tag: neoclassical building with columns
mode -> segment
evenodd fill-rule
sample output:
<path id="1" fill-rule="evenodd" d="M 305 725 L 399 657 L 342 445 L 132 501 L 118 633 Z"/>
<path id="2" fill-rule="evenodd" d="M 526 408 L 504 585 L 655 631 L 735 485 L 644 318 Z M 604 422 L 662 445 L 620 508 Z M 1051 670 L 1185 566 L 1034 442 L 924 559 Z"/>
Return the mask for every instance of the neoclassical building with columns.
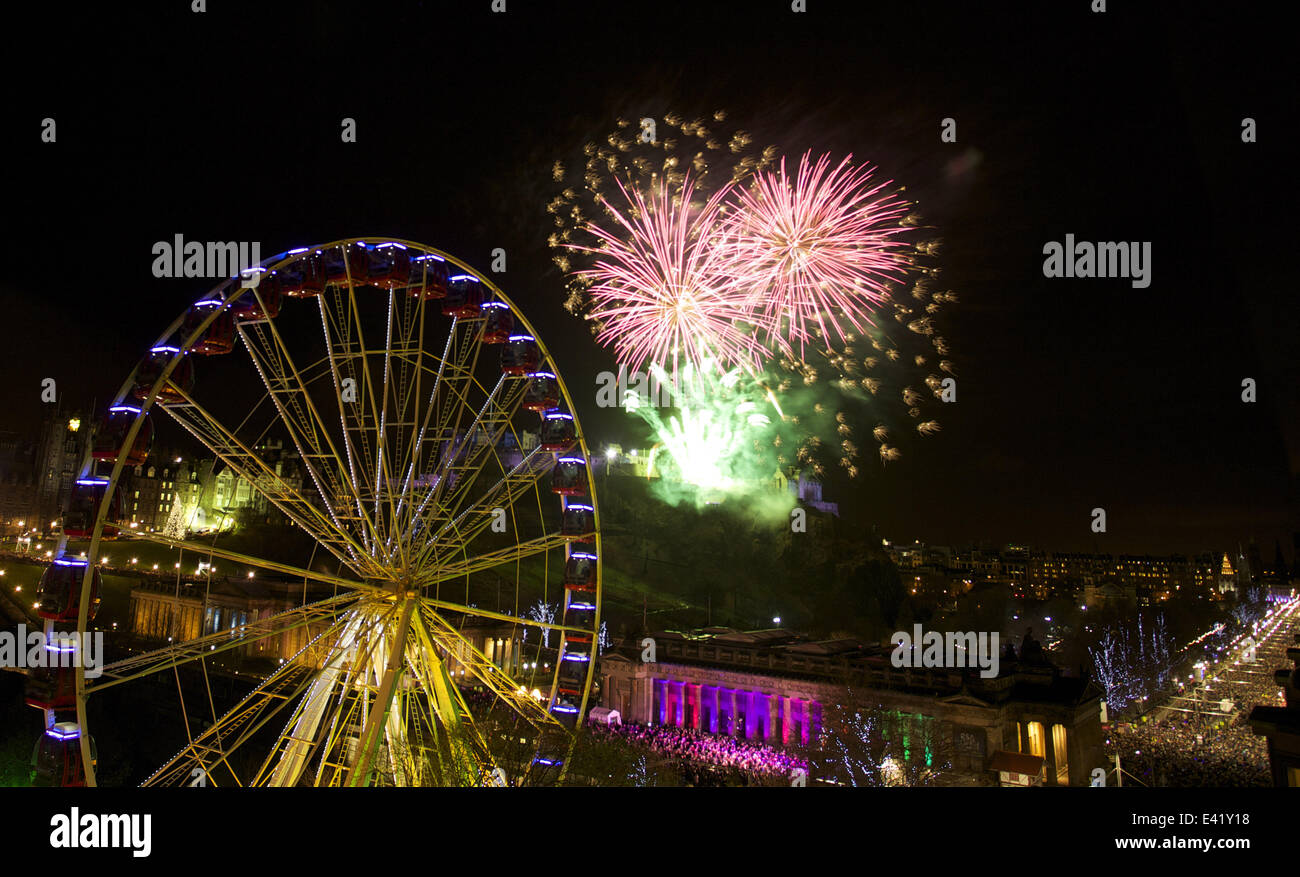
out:
<path id="1" fill-rule="evenodd" d="M 708 628 L 696 631 L 661 631 L 606 652 L 600 659 L 601 704 L 635 723 L 697 729 L 701 732 L 736 736 L 777 747 L 813 744 L 822 733 L 823 712 L 851 698 L 869 701 L 952 735 L 942 743 L 951 754 L 957 782 L 998 784 L 1000 773 L 992 768 L 996 752 L 1021 753 L 1039 765 L 1046 785 L 1088 785 L 1094 768 L 1104 766 L 1100 717 L 1101 689 L 1086 680 L 1067 676 L 1049 663 L 1004 660 L 996 677 L 941 668 L 896 668 L 890 663 L 888 648 L 846 639 L 813 641 L 784 629 L 741 631 L 725 628 Z"/>

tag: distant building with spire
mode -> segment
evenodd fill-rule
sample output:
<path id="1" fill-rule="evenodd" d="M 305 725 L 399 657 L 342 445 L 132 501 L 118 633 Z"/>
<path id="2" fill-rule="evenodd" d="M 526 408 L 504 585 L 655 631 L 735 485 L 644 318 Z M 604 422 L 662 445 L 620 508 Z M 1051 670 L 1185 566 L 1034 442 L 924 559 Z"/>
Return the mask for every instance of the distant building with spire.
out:
<path id="1" fill-rule="evenodd" d="M 1231 560 L 1228 552 L 1223 552 L 1218 581 L 1218 591 L 1220 595 L 1227 595 L 1240 596 L 1252 584 L 1252 579 L 1249 564 L 1239 545 L 1236 563 Z"/>

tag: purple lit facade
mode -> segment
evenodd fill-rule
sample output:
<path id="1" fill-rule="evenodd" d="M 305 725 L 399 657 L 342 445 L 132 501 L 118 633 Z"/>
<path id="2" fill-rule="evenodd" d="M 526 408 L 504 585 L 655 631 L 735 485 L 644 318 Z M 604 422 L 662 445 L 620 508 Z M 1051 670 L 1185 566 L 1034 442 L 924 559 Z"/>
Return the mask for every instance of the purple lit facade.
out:
<path id="1" fill-rule="evenodd" d="M 649 719 L 651 724 L 677 728 L 686 728 L 776 745 L 808 745 L 820 734 L 822 710 L 821 704 L 815 700 L 780 694 L 655 677 L 651 682 L 652 701 Z M 629 718 L 641 719 L 634 712 Z"/>

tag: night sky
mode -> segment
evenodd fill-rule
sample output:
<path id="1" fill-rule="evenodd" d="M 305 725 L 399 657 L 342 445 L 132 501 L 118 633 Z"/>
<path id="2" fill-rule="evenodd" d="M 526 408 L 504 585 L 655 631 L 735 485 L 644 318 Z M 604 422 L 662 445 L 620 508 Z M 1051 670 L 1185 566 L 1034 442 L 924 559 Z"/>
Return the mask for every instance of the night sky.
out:
<path id="1" fill-rule="evenodd" d="M 507 14 L 491 15 L 488 2 L 309 4 L 212 3 L 198 15 L 186 3 L 102 4 L 87 12 L 48 5 L 9 37 L 6 53 L 4 270 L 0 275 L 4 368 L 2 429 L 34 432 L 42 377 L 56 377 L 67 404 L 105 403 L 159 331 L 211 284 L 151 276 L 155 240 L 261 240 L 263 255 L 349 236 L 388 235 L 428 243 L 487 271 L 493 247 L 508 250 L 508 274 L 497 279 L 555 351 L 592 444 L 631 438 L 626 417 L 594 407 L 595 375 L 614 361 L 562 307 L 563 285 L 545 244 L 551 163 L 612 129 L 616 116 L 706 115 L 725 107 L 732 123 L 794 155 L 812 147 L 869 160 L 906 189 L 944 240 L 942 286 L 960 294 L 941 324 L 958 368 L 958 402 L 937 413 L 944 430 L 885 468 L 872 456 L 857 483 L 829 483 L 827 496 L 897 540 L 1022 542 L 1052 549 L 1145 552 L 1224 550 L 1255 536 L 1270 562 L 1275 538 L 1290 546 L 1300 465 L 1298 323 L 1287 263 L 1295 228 L 1287 130 L 1295 130 L 1294 70 L 1277 21 L 1231 4 L 1111 4 L 1100 16 L 1084 3 L 809 3 L 807 14 L 791 14 L 788 2 L 595 3 L 509 1 Z M 1069 233 L 1084 241 L 1152 241 L 1152 286 L 1135 290 L 1126 279 L 1044 279 L 1042 246 Z M 1089 511 L 1106 507 L 1110 532 L 1091 534 Z M 958 143 L 940 143 L 940 119 L 957 119 Z M 357 119 L 358 143 L 340 143 L 341 118 Z M 1240 402 L 1242 378 L 1257 379 L 1259 403 Z M 1259 143 L 1240 142 L 1244 116 L 1257 119 Z M 56 118 L 58 143 L 39 142 L 43 117 Z"/>

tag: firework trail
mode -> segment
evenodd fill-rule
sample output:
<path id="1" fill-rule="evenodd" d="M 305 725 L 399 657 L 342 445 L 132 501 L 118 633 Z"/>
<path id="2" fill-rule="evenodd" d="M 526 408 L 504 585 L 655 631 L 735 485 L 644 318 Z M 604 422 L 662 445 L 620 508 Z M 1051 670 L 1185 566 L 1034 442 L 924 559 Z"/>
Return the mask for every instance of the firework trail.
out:
<path id="1" fill-rule="evenodd" d="M 860 332 L 874 324 L 875 313 L 886 299 L 888 283 L 902 279 L 908 271 L 908 244 L 896 237 L 907 228 L 899 223 L 908 214 L 909 203 L 884 191 L 889 183 L 872 184 L 873 168 L 851 164 L 851 155 L 832 168 L 829 154 L 814 160 L 805 152 L 793 177 L 788 176 L 784 157 L 776 170 L 756 173 L 750 185 L 739 189 L 720 233 L 721 262 L 737 286 L 750 290 L 756 312 L 778 330 L 769 335 L 776 347 L 804 358 L 805 347 L 814 340 L 843 342 L 851 327 Z"/>
<path id="2" fill-rule="evenodd" d="M 697 192 L 715 192 L 770 166 L 778 154 L 774 145 L 757 152 L 751 149 L 753 139 L 746 131 L 725 127 L 726 112 L 718 109 L 709 120 L 701 117 L 689 121 L 673 112 L 656 121 L 654 139 L 645 139 L 638 125 L 628 119 L 618 119 L 616 130 L 583 146 L 581 161 L 569 165 L 557 160 L 551 168 L 551 179 L 562 188 L 545 207 L 553 218 L 555 230 L 548 238 L 554 261 L 567 278 L 569 293 L 565 306 L 571 313 L 582 314 L 589 305 L 586 279 L 573 270 L 575 261 L 584 261 L 576 247 L 592 243 L 588 225 L 610 217 L 609 199 L 620 201 L 620 190 L 638 190 L 642 195 L 663 189 L 677 198 L 689 179 Z"/>
<path id="3" fill-rule="evenodd" d="M 625 203 L 609 208 L 614 221 L 609 229 L 592 224 L 587 229 L 598 245 L 573 247 L 577 251 L 591 254 L 593 265 L 576 273 L 587 283 L 591 304 L 587 317 L 598 325 L 597 343 L 613 345 L 619 362 L 636 371 L 648 365 L 669 365 L 675 377 L 679 360 L 699 371 L 706 360 L 714 359 L 726 369 L 742 364 L 757 370 L 768 354 L 754 333 L 751 294 L 730 282 L 716 241 L 721 218 L 720 209 L 731 189 L 725 186 L 700 206 L 692 202 L 694 187 L 689 177 L 676 197 L 662 180 L 648 198 L 637 190 L 618 186 Z"/>
<path id="4" fill-rule="evenodd" d="M 658 444 L 651 463 L 666 453 L 670 466 L 682 481 L 713 492 L 728 492 L 744 487 L 745 483 L 773 475 L 773 469 L 760 461 L 765 443 L 762 437 L 772 421 L 760 408 L 761 392 L 738 367 L 722 374 L 716 362 L 706 358 L 698 368 L 688 364 L 674 380 L 661 367 L 651 366 L 652 372 L 671 395 L 676 414 L 664 417 L 654 407 L 644 404 L 634 391 L 628 393 L 625 404 L 627 410 L 644 420 L 651 429 Z"/>

